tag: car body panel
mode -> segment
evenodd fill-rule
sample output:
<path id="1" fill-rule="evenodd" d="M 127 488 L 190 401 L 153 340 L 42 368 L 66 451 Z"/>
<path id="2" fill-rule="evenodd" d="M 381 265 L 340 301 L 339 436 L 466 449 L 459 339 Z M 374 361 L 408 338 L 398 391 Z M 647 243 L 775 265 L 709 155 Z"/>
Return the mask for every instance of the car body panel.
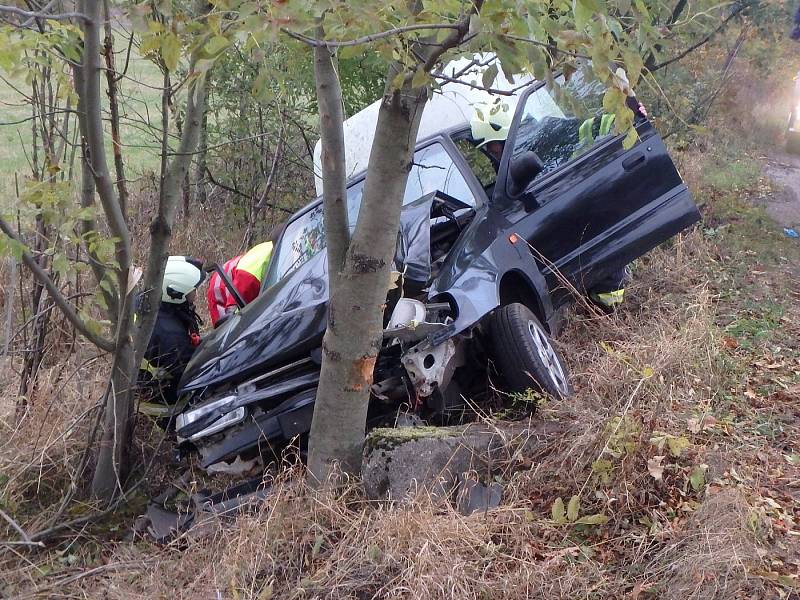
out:
<path id="1" fill-rule="evenodd" d="M 576 132 L 579 119 L 546 117 L 527 130 L 521 125 L 526 109 L 526 101 L 539 91 L 541 85 L 535 85 L 526 91 L 520 100 L 498 172 L 498 183 L 491 203 L 513 225 L 512 230 L 528 242 L 550 289 L 555 291 L 555 305 L 564 301 L 569 293 L 559 283 L 559 278 L 565 278 L 580 291 L 589 291 L 596 282 L 629 263 L 699 219 L 699 214 L 660 137 L 647 119 L 637 123 L 638 141 L 630 148 L 624 148 L 622 135 L 607 136 L 564 164 L 538 176 L 518 194 L 514 194 L 510 173 L 512 161 L 529 145 L 535 149 L 541 142 L 546 165 L 559 149 L 556 143 L 541 138 L 547 123 L 564 124 L 562 131 Z"/>

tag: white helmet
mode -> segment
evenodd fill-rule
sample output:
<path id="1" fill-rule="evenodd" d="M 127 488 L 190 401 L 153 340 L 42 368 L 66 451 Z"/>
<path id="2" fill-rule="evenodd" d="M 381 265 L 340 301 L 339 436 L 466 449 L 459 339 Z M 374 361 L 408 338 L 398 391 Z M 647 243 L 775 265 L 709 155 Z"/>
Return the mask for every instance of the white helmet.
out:
<path id="1" fill-rule="evenodd" d="M 480 141 L 477 147 L 480 147 L 491 141 L 505 141 L 508 136 L 513 116 L 510 106 L 504 102 L 497 102 L 492 105 L 483 103 L 475 105 L 475 114 L 470 122 L 473 141 Z"/>
<path id="2" fill-rule="evenodd" d="M 192 258 L 183 256 L 169 256 L 166 265 L 162 288 L 162 301 L 167 303 L 180 304 L 186 302 L 186 296 L 196 289 L 204 281 L 205 273 L 202 269 L 202 262 Z"/>

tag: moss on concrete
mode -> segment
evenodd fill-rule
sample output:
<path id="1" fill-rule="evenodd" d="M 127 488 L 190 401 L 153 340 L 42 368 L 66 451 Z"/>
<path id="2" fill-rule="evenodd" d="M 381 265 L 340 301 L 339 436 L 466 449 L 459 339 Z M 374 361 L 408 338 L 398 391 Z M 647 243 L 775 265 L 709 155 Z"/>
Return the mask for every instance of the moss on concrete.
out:
<path id="1" fill-rule="evenodd" d="M 420 427 L 376 428 L 370 432 L 365 441 L 365 449 L 367 453 L 379 449 L 390 450 L 410 441 L 425 439 L 444 439 L 463 435 L 464 427 L 447 427 L 424 426 Z"/>

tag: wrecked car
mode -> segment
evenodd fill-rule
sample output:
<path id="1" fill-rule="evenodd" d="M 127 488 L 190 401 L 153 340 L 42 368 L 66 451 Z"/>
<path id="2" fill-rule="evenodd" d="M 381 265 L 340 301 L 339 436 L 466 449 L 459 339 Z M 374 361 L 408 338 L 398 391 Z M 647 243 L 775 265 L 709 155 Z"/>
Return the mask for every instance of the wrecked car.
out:
<path id="1" fill-rule="evenodd" d="M 700 219 L 698 212 L 659 135 L 647 119 L 636 124 L 639 140 L 629 149 L 623 147 L 624 135 L 601 129 L 602 89 L 575 76 L 565 85 L 573 95 L 569 106 L 543 82 L 533 81 L 503 98 L 515 115 L 498 165 L 471 138 L 469 120 L 477 101 L 484 101 L 487 92 L 447 85 L 425 108 L 404 200 L 395 261 L 396 282 L 387 299 L 383 347 L 375 366 L 370 399 L 369 423 L 393 424 L 400 409 L 433 422 L 444 422 L 464 409 L 465 402 L 487 393 L 489 368 L 496 372 L 491 384 L 511 393 L 535 389 L 557 398 L 571 394 L 567 369 L 551 339 L 558 331 L 557 309 L 607 275 L 618 270 Z M 180 388 L 188 404 L 176 418 L 176 431 L 183 448 L 199 451 L 201 467 L 247 462 L 292 438 L 304 439 L 310 428 L 321 363 L 321 343 L 327 322 L 328 274 L 321 197 L 291 217 L 276 248 L 260 297 L 227 320 L 204 341 L 183 375 Z M 377 109 L 377 103 L 345 122 L 346 162 L 350 173 L 347 202 L 351 228 L 356 225 Z M 582 116 L 576 116 L 576 101 L 582 105 Z"/>

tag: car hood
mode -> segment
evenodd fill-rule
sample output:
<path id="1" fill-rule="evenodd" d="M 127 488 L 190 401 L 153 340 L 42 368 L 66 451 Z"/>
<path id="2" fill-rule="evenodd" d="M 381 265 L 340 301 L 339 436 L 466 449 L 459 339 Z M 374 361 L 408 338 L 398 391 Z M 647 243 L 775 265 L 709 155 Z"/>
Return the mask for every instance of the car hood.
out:
<path id="1" fill-rule="evenodd" d="M 327 254 L 324 249 L 280 281 L 263 292 L 251 303 L 229 318 L 218 328 L 206 336 L 184 372 L 180 384 L 181 393 L 242 379 L 261 370 L 309 355 L 310 351 L 320 346 L 327 323 L 327 305 L 329 297 Z M 401 223 L 396 262 L 407 273 L 424 281 L 430 274 L 430 213 L 435 193 L 431 193 L 405 206 L 401 214 Z"/>
<path id="2" fill-rule="evenodd" d="M 263 292 L 251 303 L 230 317 L 218 328 L 206 336 L 184 372 L 180 386 L 183 392 L 242 378 L 260 368 L 283 362 L 299 355 L 306 354 L 319 343 L 327 322 L 328 285 L 326 252 L 322 251 L 313 257 L 288 276 Z"/>

